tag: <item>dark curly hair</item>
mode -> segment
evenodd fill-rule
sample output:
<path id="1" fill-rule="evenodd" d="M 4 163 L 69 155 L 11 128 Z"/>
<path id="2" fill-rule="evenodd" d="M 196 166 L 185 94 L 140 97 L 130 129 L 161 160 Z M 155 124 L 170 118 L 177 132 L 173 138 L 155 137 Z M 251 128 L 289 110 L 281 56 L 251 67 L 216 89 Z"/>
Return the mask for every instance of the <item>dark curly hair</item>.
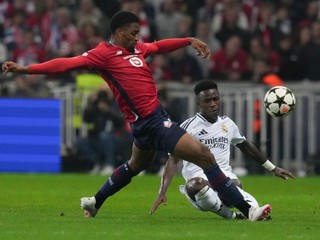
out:
<path id="1" fill-rule="evenodd" d="M 218 87 L 216 83 L 212 80 L 203 80 L 199 82 L 195 85 L 194 90 L 195 95 L 198 95 L 201 91 L 206 90 L 213 89 L 217 89 L 218 91 Z"/>
<path id="2" fill-rule="evenodd" d="M 123 27 L 132 23 L 140 23 L 140 20 L 134 13 L 126 11 L 119 11 L 111 18 L 110 25 L 111 33 L 114 34 L 116 30 L 117 29 Z"/>

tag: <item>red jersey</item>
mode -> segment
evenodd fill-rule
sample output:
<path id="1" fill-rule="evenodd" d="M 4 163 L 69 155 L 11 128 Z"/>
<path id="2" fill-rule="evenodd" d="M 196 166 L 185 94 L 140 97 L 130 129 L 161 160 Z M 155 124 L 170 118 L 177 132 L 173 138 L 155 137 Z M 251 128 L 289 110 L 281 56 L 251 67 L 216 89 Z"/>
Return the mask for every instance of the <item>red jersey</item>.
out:
<path id="1" fill-rule="evenodd" d="M 101 43 L 96 47 L 80 56 L 69 58 L 59 58 L 40 64 L 32 65 L 28 68 L 30 74 L 58 73 L 79 67 L 85 67 L 97 71 L 110 87 L 121 109 L 125 113 L 127 122 L 134 122 L 140 117 L 144 118 L 154 111 L 159 104 L 156 86 L 152 74 L 145 61 L 145 58 L 154 53 L 167 53 L 190 44 L 189 38 L 184 38 L 180 39 L 168 39 L 150 43 L 142 43 L 138 42 L 133 53 L 124 48 L 108 43 Z"/>
<path id="2" fill-rule="evenodd" d="M 135 121 L 140 116 L 145 117 L 149 114 L 160 104 L 157 96 L 157 91 L 155 83 L 152 77 L 152 74 L 145 61 L 146 56 L 152 53 L 147 46 L 141 43 L 138 43 L 135 48 L 135 53 L 130 52 L 124 48 L 107 43 L 100 43 L 97 47 L 89 51 L 82 55 L 89 69 L 95 69 L 108 84 L 110 87 L 121 109 L 126 115 L 127 121 Z"/>

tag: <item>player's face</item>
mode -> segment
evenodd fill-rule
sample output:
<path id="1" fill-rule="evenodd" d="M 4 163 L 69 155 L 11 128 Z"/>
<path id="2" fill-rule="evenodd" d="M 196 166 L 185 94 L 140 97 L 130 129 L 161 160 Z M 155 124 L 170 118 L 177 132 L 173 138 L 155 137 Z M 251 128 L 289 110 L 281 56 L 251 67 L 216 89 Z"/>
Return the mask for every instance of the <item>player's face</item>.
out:
<path id="1" fill-rule="evenodd" d="M 139 39 L 140 26 L 141 25 L 137 23 L 133 23 L 128 26 L 124 27 L 119 30 L 120 44 L 120 45 L 128 50 L 128 51 L 133 52 L 134 52 L 135 47 Z"/>
<path id="2" fill-rule="evenodd" d="M 219 93 L 217 89 L 208 89 L 210 90 L 205 90 L 200 92 L 198 96 L 198 106 L 199 104 L 201 114 L 210 122 L 215 123 L 219 114 L 220 106 L 220 98 Z"/>

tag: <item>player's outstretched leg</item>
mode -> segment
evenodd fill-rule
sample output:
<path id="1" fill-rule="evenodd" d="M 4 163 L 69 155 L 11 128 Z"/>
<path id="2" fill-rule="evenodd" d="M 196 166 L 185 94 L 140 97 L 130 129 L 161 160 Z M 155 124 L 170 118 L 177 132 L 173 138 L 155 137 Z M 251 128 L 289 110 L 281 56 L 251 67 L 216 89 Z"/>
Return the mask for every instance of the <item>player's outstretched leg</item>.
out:
<path id="1" fill-rule="evenodd" d="M 256 209 L 253 214 L 252 212 L 254 210 L 250 210 L 251 214 L 249 216 L 249 210 L 252 206 L 246 202 L 236 186 L 230 178 L 229 178 L 222 172 L 215 159 L 214 156 L 207 147 L 194 139 L 188 134 L 184 134 L 179 140 L 174 150 L 174 155 L 181 158 L 191 162 L 197 165 L 202 168 L 212 188 L 217 191 L 220 196 L 242 212 L 250 221 L 256 221 L 264 217 L 266 210 L 262 207 Z"/>
<path id="2" fill-rule="evenodd" d="M 102 205 L 106 199 L 114 194 L 123 188 L 130 183 L 132 178 L 145 169 L 150 164 L 151 160 L 154 155 L 154 150 L 142 150 L 137 147 L 133 143 L 132 151 L 132 155 L 129 161 L 118 167 L 108 179 L 100 189 L 94 196 L 95 197 L 90 197 L 89 204 L 83 204 L 89 201 L 83 200 L 81 201 L 84 202 L 81 207 L 89 212 L 88 217 L 95 216 Z M 89 198 L 82 198 L 85 199 L 89 199 Z M 88 210 L 90 208 L 91 212 Z"/>
<path id="3" fill-rule="evenodd" d="M 117 192 L 131 182 L 132 176 L 133 178 L 136 174 L 130 168 L 128 164 L 129 163 L 126 163 L 117 168 L 100 189 L 93 197 L 85 197 L 81 198 L 80 207 L 85 210 L 85 217 L 93 217 L 98 213 L 99 209 L 107 198 L 111 196 Z"/>
<path id="4" fill-rule="evenodd" d="M 187 181 L 186 185 L 180 187 L 180 191 L 186 196 L 191 204 L 196 208 L 203 211 L 209 211 L 214 213 L 226 219 L 244 219 L 244 216 L 240 213 L 238 214 L 223 204 L 223 203 L 217 194 L 208 184 L 206 180 L 201 177 L 196 177 Z"/>

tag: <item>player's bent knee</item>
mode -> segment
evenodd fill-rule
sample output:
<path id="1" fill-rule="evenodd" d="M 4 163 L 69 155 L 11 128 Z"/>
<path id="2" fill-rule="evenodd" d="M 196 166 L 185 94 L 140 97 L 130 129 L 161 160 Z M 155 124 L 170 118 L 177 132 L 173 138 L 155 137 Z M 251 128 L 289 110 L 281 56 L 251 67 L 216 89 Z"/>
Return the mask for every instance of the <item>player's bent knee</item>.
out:
<path id="1" fill-rule="evenodd" d="M 205 186 L 208 186 L 208 184 L 206 180 L 200 177 L 194 177 L 196 178 L 189 179 L 186 184 L 185 187 L 187 193 L 190 198 L 195 201 L 195 195 L 201 191 Z"/>
<path id="2" fill-rule="evenodd" d="M 195 198 L 198 205 L 203 211 L 209 211 L 217 213 L 220 211 L 221 211 L 222 203 L 220 199 L 213 189 L 206 185 L 195 195 Z"/>

